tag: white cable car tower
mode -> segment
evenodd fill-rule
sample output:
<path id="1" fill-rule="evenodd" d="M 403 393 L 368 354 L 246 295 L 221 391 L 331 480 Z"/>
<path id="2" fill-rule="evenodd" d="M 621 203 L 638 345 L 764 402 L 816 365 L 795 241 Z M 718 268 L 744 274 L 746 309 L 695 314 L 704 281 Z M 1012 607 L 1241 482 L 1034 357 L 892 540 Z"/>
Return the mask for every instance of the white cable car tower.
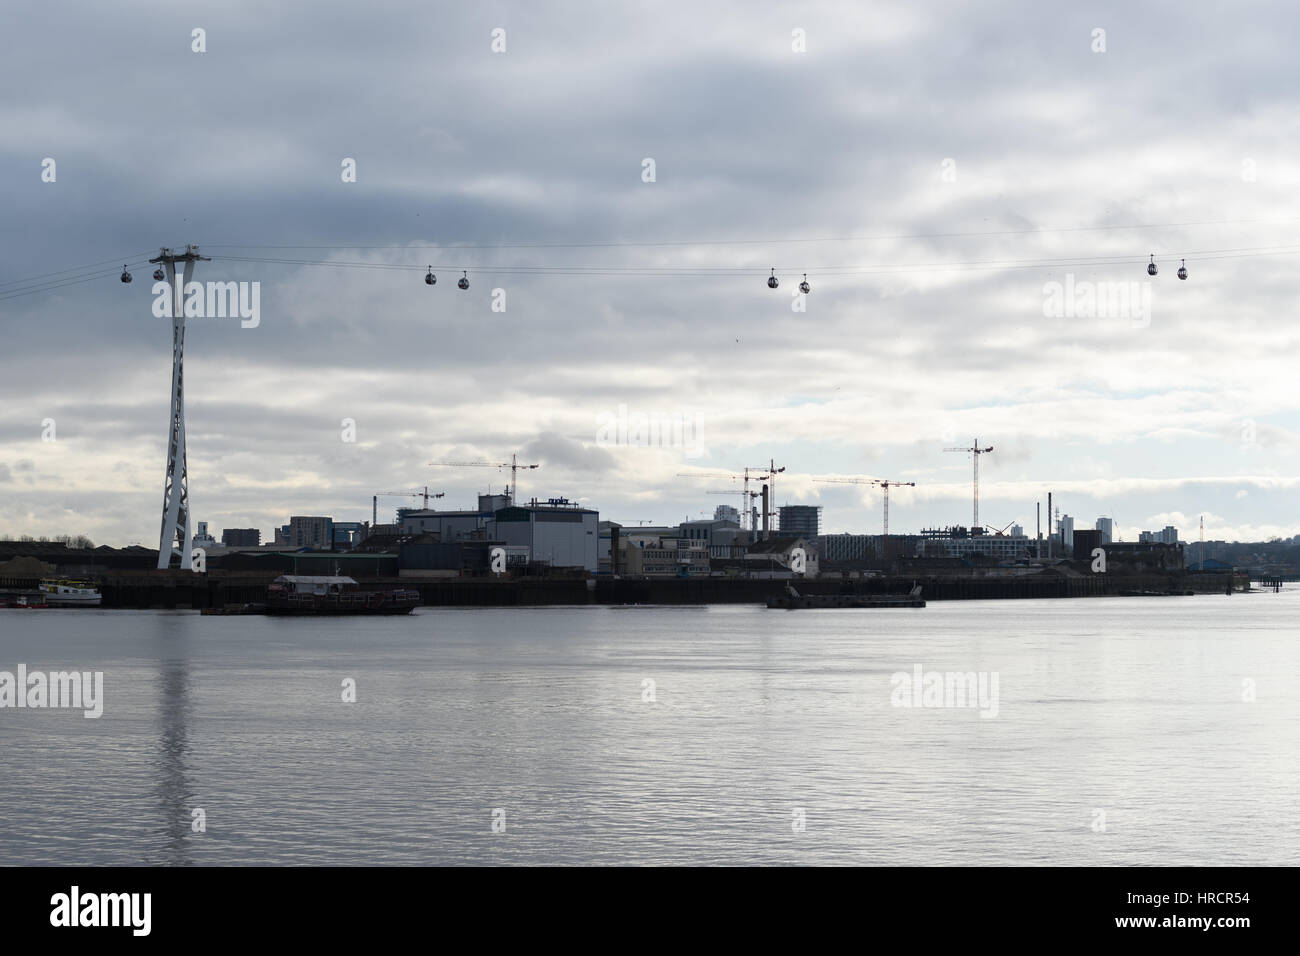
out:
<path id="1" fill-rule="evenodd" d="M 201 256 L 196 245 L 186 245 L 184 254 L 174 254 L 170 248 L 161 248 L 159 256 L 148 261 L 165 267 L 165 279 L 172 291 L 173 362 L 168 447 L 168 456 L 157 568 L 166 569 L 170 566 L 172 547 L 179 544 L 181 570 L 192 570 L 192 541 L 189 517 L 183 386 L 184 290 L 190 285 L 196 260 L 210 261 L 210 257 Z M 183 262 L 182 284 L 176 283 L 176 265 Z"/>

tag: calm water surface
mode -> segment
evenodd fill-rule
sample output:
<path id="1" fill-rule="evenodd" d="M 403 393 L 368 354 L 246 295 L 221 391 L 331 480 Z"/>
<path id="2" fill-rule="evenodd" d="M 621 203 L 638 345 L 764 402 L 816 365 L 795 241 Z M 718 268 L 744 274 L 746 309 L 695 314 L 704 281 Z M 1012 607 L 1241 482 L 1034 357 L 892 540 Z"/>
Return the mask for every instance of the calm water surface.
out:
<path id="1" fill-rule="evenodd" d="M 481 609 L 423 609 L 409 618 L 316 620 L 121 611 L 0 611 L 0 670 L 103 670 L 106 712 L 95 721 L 73 711 L 0 709 L 0 864 L 668 864 L 1300 864 L 1299 591 L 1245 596 L 935 603 L 922 610 L 770 611 L 754 607 Z M 1000 710 L 989 720 L 970 708 L 892 707 L 891 674 L 928 670 L 997 673 Z M 206 811 L 206 833 L 190 829 L 195 807 Z M 341 700 L 346 678 L 356 680 L 356 703 Z M 504 811 L 505 833 L 493 833 L 494 811 Z"/>

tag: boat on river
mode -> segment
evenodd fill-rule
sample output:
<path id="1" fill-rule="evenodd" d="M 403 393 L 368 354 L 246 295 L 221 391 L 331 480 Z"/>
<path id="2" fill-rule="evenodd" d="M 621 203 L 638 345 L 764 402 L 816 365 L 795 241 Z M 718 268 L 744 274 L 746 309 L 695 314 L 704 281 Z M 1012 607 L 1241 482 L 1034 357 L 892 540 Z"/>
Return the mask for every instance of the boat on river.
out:
<path id="1" fill-rule="evenodd" d="M 94 584 L 84 581 L 65 579 L 42 579 L 39 588 L 42 599 L 49 607 L 99 607 L 102 602 L 101 592 Z"/>
<path id="2" fill-rule="evenodd" d="M 793 586 L 787 585 L 784 594 L 769 597 L 767 604 L 769 609 L 864 608 L 922 608 L 926 606 L 925 600 L 921 598 L 921 586 L 915 585 L 907 595 L 871 594 L 848 594 L 808 595 L 800 594 Z"/>
<path id="3" fill-rule="evenodd" d="M 268 586 L 265 613 L 273 615 L 407 614 L 422 603 L 417 590 L 404 588 L 362 590 L 355 579 L 341 575 L 318 576 L 306 575 L 281 575 Z"/>

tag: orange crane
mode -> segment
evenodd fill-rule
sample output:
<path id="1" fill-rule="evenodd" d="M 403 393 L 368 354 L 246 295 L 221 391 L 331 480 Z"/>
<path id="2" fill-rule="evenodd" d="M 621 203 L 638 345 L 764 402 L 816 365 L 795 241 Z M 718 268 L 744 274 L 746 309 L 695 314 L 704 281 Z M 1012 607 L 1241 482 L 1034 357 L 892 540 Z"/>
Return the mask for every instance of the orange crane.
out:
<path id="1" fill-rule="evenodd" d="M 425 486 L 423 492 L 411 492 L 377 493 L 372 496 L 372 526 L 378 524 L 377 519 L 377 501 L 379 497 L 423 497 L 424 509 L 428 511 L 428 503 L 430 498 L 441 498 L 445 496 L 445 492 L 432 494 L 428 492 L 427 486 Z"/>
<path id="2" fill-rule="evenodd" d="M 887 538 L 889 534 L 889 487 L 894 486 L 915 486 L 915 482 L 906 482 L 869 478 L 824 478 L 813 480 L 820 483 L 842 483 L 872 485 L 882 487 L 883 507 L 883 536 Z"/>
<path id="3" fill-rule="evenodd" d="M 496 463 L 480 461 L 467 462 L 459 461 L 438 461 L 427 463 L 432 466 L 477 467 L 511 468 L 511 481 L 507 491 L 507 497 L 511 504 L 515 504 L 517 496 L 517 470 L 522 469 L 537 469 L 540 464 L 521 464 L 517 462 L 517 456 L 512 454 L 510 463 Z"/>
<path id="4" fill-rule="evenodd" d="M 981 449 L 978 438 L 976 438 L 971 447 L 962 448 L 958 447 L 953 447 L 942 449 L 946 452 L 957 452 L 972 453 L 974 462 L 973 475 L 973 512 L 972 535 L 975 528 L 979 527 L 979 461 L 980 455 L 994 451 L 992 445 Z"/>

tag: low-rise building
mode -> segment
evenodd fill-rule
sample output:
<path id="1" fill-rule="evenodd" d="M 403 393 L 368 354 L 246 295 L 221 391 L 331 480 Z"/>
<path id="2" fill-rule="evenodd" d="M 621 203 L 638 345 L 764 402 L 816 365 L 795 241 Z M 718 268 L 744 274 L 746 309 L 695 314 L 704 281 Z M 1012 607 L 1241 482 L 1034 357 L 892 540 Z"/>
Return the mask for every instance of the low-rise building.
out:
<path id="1" fill-rule="evenodd" d="M 795 577 L 816 578 L 820 570 L 820 561 L 817 545 L 803 536 L 770 538 L 750 545 L 744 557 L 744 572 L 747 577 L 770 578 L 790 578 Z"/>
<path id="2" fill-rule="evenodd" d="M 699 541 L 677 537 L 665 537 L 648 540 L 643 537 L 620 539 L 619 573 L 630 577 L 647 576 L 709 576 L 710 564 L 708 546 Z"/>
<path id="3" fill-rule="evenodd" d="M 956 526 L 944 529 L 923 529 L 915 556 L 933 557 L 964 558 L 980 555 L 999 561 L 1013 561 L 1028 558 L 1031 540 L 1025 535 L 971 533 L 965 526 Z"/>

